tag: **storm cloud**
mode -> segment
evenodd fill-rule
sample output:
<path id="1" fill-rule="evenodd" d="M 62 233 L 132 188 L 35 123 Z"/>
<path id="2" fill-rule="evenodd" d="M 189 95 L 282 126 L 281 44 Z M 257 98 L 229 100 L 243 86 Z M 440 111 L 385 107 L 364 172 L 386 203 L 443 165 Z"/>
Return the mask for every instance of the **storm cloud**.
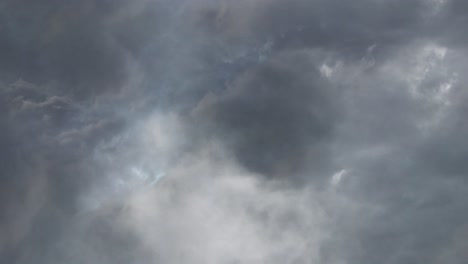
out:
<path id="1" fill-rule="evenodd" d="M 468 36 L 463 28 L 468 20 L 467 4 L 461 0 L 290 0 L 157 0 L 15 1 L 5 0 L 0 3 L 0 263 L 6 263 L 322 263 L 463 263 L 467 260 L 468 186 L 467 102 Z"/>

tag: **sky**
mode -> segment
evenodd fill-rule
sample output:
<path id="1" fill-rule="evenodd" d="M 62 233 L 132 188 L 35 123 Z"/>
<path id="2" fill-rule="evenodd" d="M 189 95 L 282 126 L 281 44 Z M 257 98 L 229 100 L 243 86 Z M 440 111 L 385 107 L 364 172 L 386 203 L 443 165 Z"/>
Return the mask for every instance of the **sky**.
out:
<path id="1" fill-rule="evenodd" d="M 0 0 L 0 263 L 23 264 L 128 264 L 377 264 L 463 264 L 468 258 L 468 121 L 468 79 L 464 73 L 468 70 L 468 1 L 461 0 L 222 0 Z"/>

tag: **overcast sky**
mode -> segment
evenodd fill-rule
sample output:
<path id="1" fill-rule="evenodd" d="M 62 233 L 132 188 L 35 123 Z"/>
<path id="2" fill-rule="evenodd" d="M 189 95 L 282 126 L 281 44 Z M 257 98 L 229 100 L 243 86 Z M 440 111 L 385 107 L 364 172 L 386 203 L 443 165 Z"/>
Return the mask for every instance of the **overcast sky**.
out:
<path id="1" fill-rule="evenodd" d="M 219 0 L 0 0 L 0 263 L 19 264 L 157 264 L 465 264 L 468 258 L 468 33 L 468 0 Z"/>

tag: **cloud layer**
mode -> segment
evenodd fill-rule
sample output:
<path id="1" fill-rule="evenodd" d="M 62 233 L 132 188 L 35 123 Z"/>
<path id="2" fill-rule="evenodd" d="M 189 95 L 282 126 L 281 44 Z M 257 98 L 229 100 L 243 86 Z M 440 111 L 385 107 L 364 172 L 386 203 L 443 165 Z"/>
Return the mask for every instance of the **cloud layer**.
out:
<path id="1" fill-rule="evenodd" d="M 332 263 L 465 263 L 467 240 L 468 159 L 467 88 L 467 35 L 463 29 L 468 17 L 465 0 L 359 0 L 290 0 L 163 0 L 5 1 L 0 6 L 0 263 L 34 263 Z"/>

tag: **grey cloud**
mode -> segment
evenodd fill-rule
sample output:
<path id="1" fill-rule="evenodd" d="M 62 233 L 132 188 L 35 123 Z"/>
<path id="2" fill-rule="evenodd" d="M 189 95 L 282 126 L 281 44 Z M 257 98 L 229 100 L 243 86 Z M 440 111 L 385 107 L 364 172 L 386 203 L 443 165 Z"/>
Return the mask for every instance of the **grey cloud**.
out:
<path id="1" fill-rule="evenodd" d="M 330 163 L 328 144 L 334 133 L 333 129 L 339 117 L 339 96 L 336 90 L 319 72 L 313 51 L 298 51 L 296 52 L 286 52 L 249 70 L 241 76 L 222 94 L 218 96 L 207 96 L 201 103 L 195 111 L 196 115 L 208 118 L 209 129 L 218 132 L 226 143 L 228 148 L 232 148 L 239 162 L 253 171 L 271 176 L 298 177 L 308 177 L 303 172 L 311 166 L 317 175 Z"/>
<path id="2" fill-rule="evenodd" d="M 62 90 L 67 90 L 73 95 L 80 97 L 99 94 L 106 91 L 119 91 L 131 77 L 128 65 L 132 59 L 129 50 L 119 42 L 114 34 L 114 24 L 126 23 L 131 25 L 138 22 L 130 15 L 126 17 L 119 16 L 123 9 L 130 9 L 131 5 L 121 2 L 96 1 L 68 2 L 62 2 L 52 1 L 37 3 L 33 1 L 25 1 L 21 3 L 14 1 L 6 1 L 1 8 L 2 15 L 4 21 L 1 33 L 2 57 L 2 78 L 11 81 L 21 78 L 38 83 L 53 81 L 57 81 Z M 138 41 L 139 33 L 134 34 L 131 27 L 126 33 L 133 37 L 133 41 Z"/>
<path id="3" fill-rule="evenodd" d="M 467 165 L 466 122 L 466 35 L 462 29 L 467 16 L 463 0 L 358 1 L 324 0 L 187 1 L 151 0 L 127 1 L 6 1 L 0 4 L 0 180 L 0 263 L 149 263 L 463 263 L 466 234 Z"/>
<path id="4" fill-rule="evenodd" d="M 56 138 L 66 131 L 75 129 L 81 125 L 77 120 L 85 116 L 83 108 L 66 97 L 53 95 L 51 90 L 20 80 L 13 84 L 2 87 L 1 96 L 3 110 L 0 123 L 2 127 L 1 150 L 2 162 L 1 171 L 2 185 L 1 189 L 2 197 L 1 207 L 3 211 L 1 229 L 2 236 L 1 261 L 14 262 L 23 255 L 23 250 L 30 242 L 33 247 L 40 245 L 40 240 L 44 239 L 45 246 L 50 241 L 47 234 L 43 234 L 39 229 L 49 230 L 55 226 L 59 227 L 64 219 L 75 213 L 77 195 L 92 179 L 92 165 L 86 155 L 94 146 L 89 143 L 103 137 L 112 135 L 118 131 L 119 127 L 109 128 L 93 128 L 102 132 L 91 134 L 72 135 L 69 131 L 69 138 L 74 136 L 74 140 L 80 140 L 88 143 L 88 145 L 61 145 Z M 88 162 L 88 166 L 82 165 Z"/>

